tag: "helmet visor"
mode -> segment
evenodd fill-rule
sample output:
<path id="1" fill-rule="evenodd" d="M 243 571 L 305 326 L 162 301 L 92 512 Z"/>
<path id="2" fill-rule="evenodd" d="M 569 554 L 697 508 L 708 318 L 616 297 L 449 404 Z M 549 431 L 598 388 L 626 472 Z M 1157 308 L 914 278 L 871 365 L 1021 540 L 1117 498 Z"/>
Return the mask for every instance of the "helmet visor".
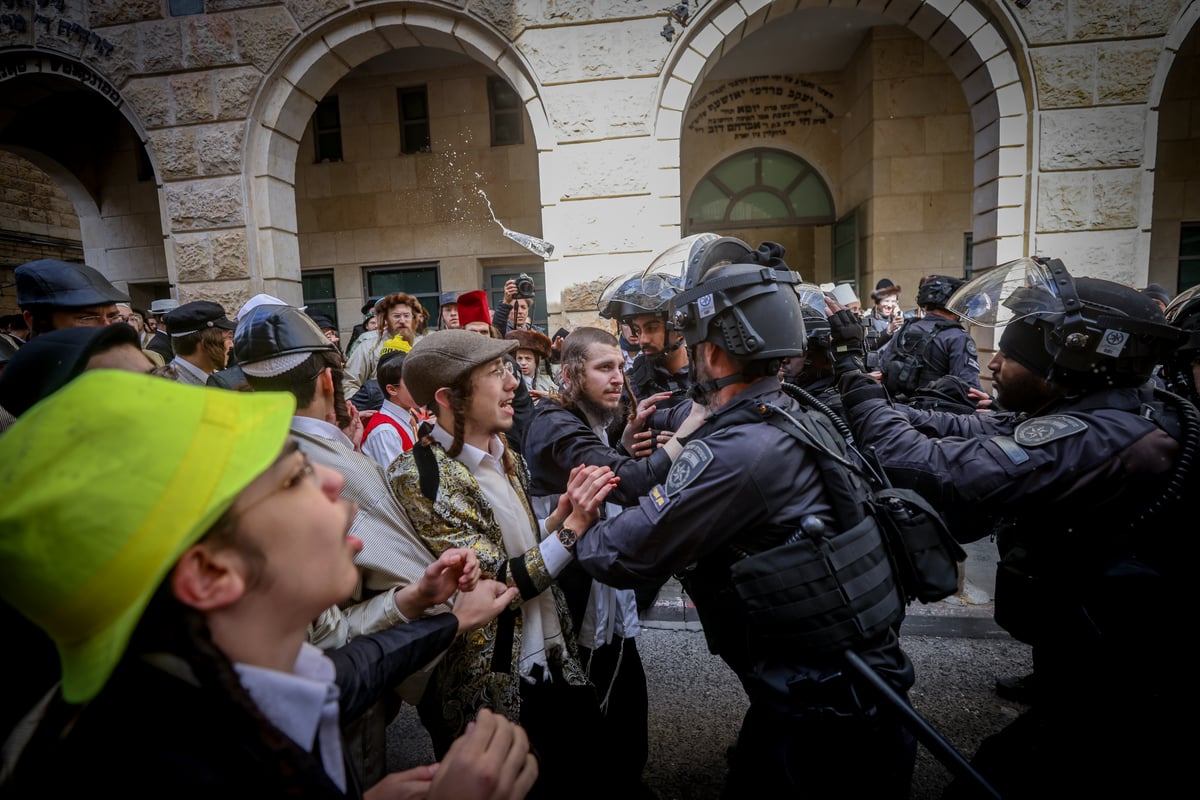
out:
<path id="1" fill-rule="evenodd" d="M 644 275 L 656 274 L 677 277 L 681 286 L 687 269 L 692 253 L 705 244 L 721 237 L 717 233 L 707 232 L 692 235 L 682 239 L 656 256 L 649 266 L 643 271 Z"/>
<path id="2" fill-rule="evenodd" d="M 1025 317 L 1064 313 L 1064 304 L 1050 270 L 1033 258 L 1025 257 L 996 267 L 970 280 L 951 295 L 946 305 L 947 310 L 959 317 L 965 324 L 995 329 Z"/>
<path id="3" fill-rule="evenodd" d="M 827 308 L 824 293 L 819 286 L 808 283 L 798 283 L 794 287 L 803 307 L 807 309 L 815 310 L 821 317 L 825 317 Z"/>
<path id="4" fill-rule="evenodd" d="M 1184 309 L 1200 298 L 1200 284 L 1190 288 L 1176 296 L 1167 306 L 1164 313 L 1167 322 L 1171 324 L 1178 324 L 1179 319 L 1183 314 Z"/>

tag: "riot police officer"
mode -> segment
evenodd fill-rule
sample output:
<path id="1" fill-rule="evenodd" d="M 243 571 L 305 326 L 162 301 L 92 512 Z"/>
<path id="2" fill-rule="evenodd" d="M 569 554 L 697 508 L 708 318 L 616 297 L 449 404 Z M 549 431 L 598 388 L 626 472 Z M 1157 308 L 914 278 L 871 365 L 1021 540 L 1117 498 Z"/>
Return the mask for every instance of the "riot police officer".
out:
<path id="1" fill-rule="evenodd" d="M 802 314 L 806 338 L 806 349 L 803 355 L 783 358 L 779 375 L 781 381 L 804 390 L 819 402 L 823 403 L 840 415 L 841 399 L 836 385 L 829 323 L 825 314 L 824 294 L 817 285 L 801 284 L 796 288 L 802 303 Z M 865 336 L 871 336 L 868 329 Z"/>
<path id="2" fill-rule="evenodd" d="M 697 384 L 693 392 L 709 416 L 683 447 L 677 439 L 667 443 L 674 461 L 666 480 L 619 515 L 570 533 L 582 569 L 596 578 L 617 587 L 634 587 L 686 569 L 682 580 L 699 613 L 710 649 L 721 656 L 740 678 L 751 702 L 732 756 L 724 797 L 907 797 L 916 744 L 901 726 L 877 707 L 872 690 L 848 669 L 842 653 L 851 648 L 901 695 L 914 683 L 913 665 L 901 649 L 885 612 L 862 636 L 800 645 L 791 623 L 763 628 L 750 624 L 750 607 L 735 588 L 735 571 L 754 556 L 768 553 L 801 530 L 819 540 L 846 529 L 818 460 L 798 438 L 781 433 L 765 416 L 804 416 L 799 404 L 782 390 L 777 376 L 781 359 L 801 355 L 807 345 L 796 274 L 786 267 L 778 244 L 754 250 L 738 239 L 719 238 L 705 244 L 691 256 L 683 291 L 673 298 L 675 327 L 686 340 Z M 671 416 L 669 428 L 676 429 L 694 410 L 691 400 L 654 416 Z M 896 594 L 882 586 L 881 604 L 893 602 Z M 880 580 L 891 581 L 885 562 Z"/>
<path id="3" fill-rule="evenodd" d="M 894 397 L 901 400 L 908 399 L 921 387 L 947 375 L 959 377 L 971 388 L 981 390 L 979 360 L 975 343 L 954 314 L 947 311 L 946 305 L 951 295 L 965 283 L 964 279 L 941 275 L 929 275 L 922 279 L 917 296 L 918 306 L 925 312 L 922 317 L 909 320 L 879 350 L 878 362 L 883 384 Z"/>
<path id="4" fill-rule="evenodd" d="M 1200 418 L 1190 403 L 1146 385 L 1153 369 L 1181 338 L 1149 297 L 1110 281 L 1070 276 L 1060 260 L 1020 259 L 983 274 L 958 294 L 951 309 L 972 324 L 991 325 L 1007 317 L 997 353 L 988 364 L 1003 412 L 981 416 L 893 408 L 882 386 L 852 365 L 853 341 L 861 327 L 842 310 L 830 317 L 836 348 L 847 356 L 838 363 L 845 416 L 861 446 L 872 447 L 894 483 L 918 490 L 940 508 L 1000 517 L 995 533 L 1000 554 L 995 593 L 995 620 L 1015 637 L 1032 645 L 1036 679 L 1031 709 L 980 747 L 973 764 L 1005 796 L 1156 796 L 1183 780 L 1173 719 L 1186 686 L 1178 640 L 1185 627 L 1182 591 L 1183 544 L 1172 519 L 1181 519 L 1180 500 L 1197 487 L 1193 464 L 1200 441 Z M 970 787 L 955 783 L 948 796 L 969 796 Z"/>
<path id="5" fill-rule="evenodd" d="M 715 234 L 705 233 L 688 237 L 659 254 L 646 270 L 617 277 L 602 293 L 598 304 L 600 316 L 628 326 L 640 349 L 626 373 L 634 403 L 660 393 L 670 393 L 671 397 L 656 404 L 658 408 L 669 408 L 683 401 L 692 382 L 682 336 L 674 327 L 669 311 L 670 302 L 683 285 L 681 267 L 696 249 L 718 238 Z"/>

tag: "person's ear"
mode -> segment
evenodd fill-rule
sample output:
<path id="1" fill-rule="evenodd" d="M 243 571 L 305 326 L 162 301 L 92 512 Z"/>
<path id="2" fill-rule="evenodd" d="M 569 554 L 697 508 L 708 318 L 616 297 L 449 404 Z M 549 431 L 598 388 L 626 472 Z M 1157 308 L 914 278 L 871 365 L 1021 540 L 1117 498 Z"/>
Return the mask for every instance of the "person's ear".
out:
<path id="1" fill-rule="evenodd" d="M 176 563 L 171 576 L 173 594 L 182 603 L 203 612 L 211 611 L 230 606 L 245 595 L 246 583 L 242 571 L 242 563 L 234 548 L 223 548 L 215 551 L 201 543 L 188 548 Z"/>
<path id="2" fill-rule="evenodd" d="M 450 409 L 451 404 L 449 396 L 449 389 L 446 387 L 442 387 L 435 391 L 434 399 L 435 405 L 439 405 Z"/>
<path id="3" fill-rule="evenodd" d="M 331 367 L 325 367 L 318 377 L 318 387 L 323 395 L 332 396 L 334 392 L 334 387 Z"/>

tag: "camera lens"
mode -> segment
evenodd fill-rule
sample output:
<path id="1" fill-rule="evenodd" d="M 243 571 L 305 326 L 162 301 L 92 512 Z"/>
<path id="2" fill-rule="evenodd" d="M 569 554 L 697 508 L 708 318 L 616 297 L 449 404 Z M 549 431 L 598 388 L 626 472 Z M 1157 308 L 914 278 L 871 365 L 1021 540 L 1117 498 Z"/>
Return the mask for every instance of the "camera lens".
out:
<path id="1" fill-rule="evenodd" d="M 532 278 L 525 274 L 521 274 L 518 278 L 516 282 L 518 297 L 525 298 L 534 298 L 534 284 Z"/>

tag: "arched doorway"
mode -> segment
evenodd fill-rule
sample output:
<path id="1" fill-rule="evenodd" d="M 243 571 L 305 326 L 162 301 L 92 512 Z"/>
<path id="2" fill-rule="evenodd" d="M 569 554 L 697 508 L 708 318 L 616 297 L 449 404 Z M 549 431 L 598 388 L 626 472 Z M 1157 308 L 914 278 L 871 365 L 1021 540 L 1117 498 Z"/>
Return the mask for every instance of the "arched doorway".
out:
<path id="1" fill-rule="evenodd" d="M 29 164 L 70 203 L 72 214 L 60 214 L 52 221 L 47 209 L 37 207 L 51 202 L 51 197 L 32 198 L 23 210 L 10 209 L 8 219 L 0 219 L 0 230 L 16 233 L 40 233 L 42 239 L 58 240 L 58 254 L 50 253 L 25 237 L 23 254 L 33 257 L 50 256 L 88 263 L 129 293 L 136 304 L 147 304 L 154 298 L 168 296 L 170 290 L 156 175 L 135 120 L 130 118 L 116 90 L 85 65 L 61 55 L 30 50 L 6 52 L 0 59 L 0 145 L 15 165 Z M 69 215 L 75 220 L 64 227 L 60 221 Z"/>
<path id="2" fill-rule="evenodd" d="M 1195 80 L 1200 71 L 1200 10 L 1194 7 L 1177 24 L 1170 41 L 1162 60 L 1165 76 L 1159 84 L 1161 95 L 1157 104 L 1156 159 L 1147 177 L 1154 185 L 1152 218 L 1150 224 L 1149 283 L 1158 283 L 1175 294 L 1200 283 L 1200 162 L 1195 155 L 1200 145 L 1200 83 Z"/>
<path id="3" fill-rule="evenodd" d="M 1028 248 L 1030 105 L 1025 66 L 1015 62 L 1004 31 L 970 4 L 961 2 L 945 13 L 933 3 L 890 4 L 881 10 L 830 8 L 828 4 L 801 0 L 789 14 L 770 4 L 750 10 L 733 3 L 711 3 L 674 43 L 666 68 L 656 129 L 657 138 L 680 141 L 680 203 L 685 207 L 698 175 L 689 178 L 689 169 L 704 174 L 722 155 L 699 134 L 787 141 L 791 149 L 828 175 L 840 221 L 854 232 L 853 254 L 860 293 L 879 276 L 913 284 L 920 274 L 996 264 L 1024 254 Z M 812 263 L 818 278 L 832 274 L 832 263 Z M 728 67 L 744 56 L 741 70 Z M 780 67 L 772 56 L 790 59 Z"/>
<path id="4" fill-rule="evenodd" d="M 466 13 L 433 9 L 414 16 L 397 7 L 382 7 L 367 20 L 353 13 L 339 16 L 307 32 L 264 86 L 250 115 L 257 122 L 247 133 L 246 154 L 252 212 L 248 216 L 259 247 L 251 250 L 251 275 L 256 287 L 297 303 L 318 277 L 334 292 L 340 327 L 348 328 L 374 287 L 409 287 L 430 303 L 440 291 L 485 288 L 510 273 L 540 269 L 542 262 L 503 236 L 502 226 L 539 236 L 543 203 L 538 174 L 539 151 L 554 149 L 544 111 L 515 49 Z M 335 126 L 344 130 L 342 153 L 326 157 L 317 151 Z M 520 113 L 520 138 L 493 146 L 498 127 L 512 138 L 514 112 Z"/>

